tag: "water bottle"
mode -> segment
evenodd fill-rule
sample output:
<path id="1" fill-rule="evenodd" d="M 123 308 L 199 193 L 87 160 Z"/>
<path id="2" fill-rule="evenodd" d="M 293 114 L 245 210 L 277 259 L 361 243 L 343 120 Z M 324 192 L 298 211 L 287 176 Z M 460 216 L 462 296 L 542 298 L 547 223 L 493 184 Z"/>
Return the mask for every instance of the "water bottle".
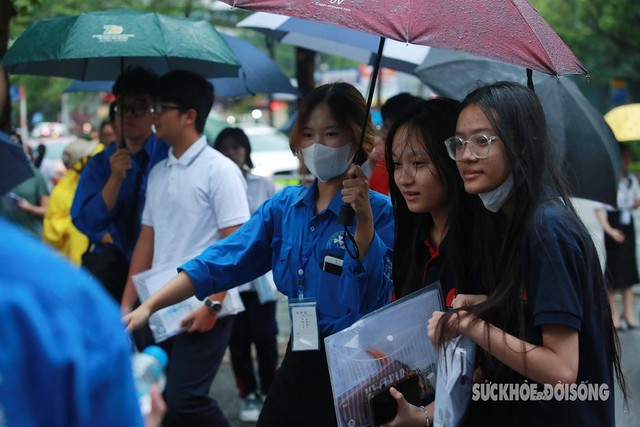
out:
<path id="1" fill-rule="evenodd" d="M 165 351 L 161 347 L 155 346 L 148 346 L 140 353 L 134 354 L 132 358 L 132 365 L 136 389 L 139 403 L 142 414 L 145 415 L 151 411 L 151 397 L 149 392 L 152 385 L 156 385 L 162 391 L 164 388 L 166 380 L 164 370 L 168 361 L 168 357 Z"/>

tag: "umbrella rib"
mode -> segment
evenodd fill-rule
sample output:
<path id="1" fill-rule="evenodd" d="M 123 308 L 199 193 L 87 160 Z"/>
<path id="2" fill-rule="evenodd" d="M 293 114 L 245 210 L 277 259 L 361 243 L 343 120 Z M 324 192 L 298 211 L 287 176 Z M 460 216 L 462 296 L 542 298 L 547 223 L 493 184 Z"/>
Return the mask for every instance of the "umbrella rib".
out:
<path id="1" fill-rule="evenodd" d="M 518 13 L 527 24 L 529 24 L 529 27 L 539 41 L 540 41 L 540 39 L 539 35 L 535 32 L 527 19 L 516 2 L 513 0 L 511 0 L 511 2 L 516 9 Z M 555 64 L 554 62 L 551 58 L 545 44 L 541 43 L 542 49 L 543 49 L 546 56 L 546 58 L 555 68 Z M 552 74 L 557 76 L 558 74 L 552 69 L 550 70 L 549 70 Z"/>
<path id="2" fill-rule="evenodd" d="M 248 85 L 247 78 L 245 70 L 241 67 L 240 69 L 240 73 L 242 77 L 241 79 L 246 91 L 252 96 L 253 96 L 257 95 L 250 89 Z"/>
<path id="3" fill-rule="evenodd" d="M 538 26 L 531 24 L 522 10 L 519 5 L 521 4 L 525 7 L 531 8 L 534 14 L 536 14 L 543 22 L 547 27 L 542 28 L 544 29 L 548 28 L 551 32 L 549 36 L 557 38 L 560 43 L 556 48 L 557 50 L 563 46 L 573 55 L 577 63 L 576 65 L 584 74 L 588 75 L 587 71 L 570 49 L 551 27 L 526 0 L 521 1 L 515 0 L 511 0 L 511 2 L 516 9 L 518 13 L 527 24 L 538 41 L 546 56 L 546 58 L 553 68 L 548 70 L 548 73 L 552 75 L 558 76 L 567 72 L 572 72 L 578 74 L 577 70 L 556 70 L 557 66 L 548 48 L 547 43 L 543 43 L 537 31 Z"/>

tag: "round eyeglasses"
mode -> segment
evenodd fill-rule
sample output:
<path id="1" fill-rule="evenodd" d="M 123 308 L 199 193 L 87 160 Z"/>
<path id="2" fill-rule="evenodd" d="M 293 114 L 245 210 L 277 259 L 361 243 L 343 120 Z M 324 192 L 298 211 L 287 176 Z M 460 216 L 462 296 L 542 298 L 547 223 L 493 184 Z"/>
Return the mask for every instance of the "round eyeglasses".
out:
<path id="1" fill-rule="evenodd" d="M 135 117 L 140 117 L 148 113 L 154 113 L 153 107 L 148 105 L 142 104 L 135 104 L 137 103 L 130 104 L 126 104 L 118 103 L 114 105 L 113 109 L 115 113 L 122 113 L 127 114 L 127 113 L 131 114 Z"/>
<path id="2" fill-rule="evenodd" d="M 465 151 L 465 145 L 468 145 L 470 153 L 477 159 L 484 159 L 490 155 L 491 151 L 492 142 L 499 138 L 496 136 L 490 136 L 479 134 L 470 136 L 468 140 L 465 140 L 457 136 L 450 137 L 444 141 L 448 154 L 453 160 L 458 161 L 462 159 Z"/>

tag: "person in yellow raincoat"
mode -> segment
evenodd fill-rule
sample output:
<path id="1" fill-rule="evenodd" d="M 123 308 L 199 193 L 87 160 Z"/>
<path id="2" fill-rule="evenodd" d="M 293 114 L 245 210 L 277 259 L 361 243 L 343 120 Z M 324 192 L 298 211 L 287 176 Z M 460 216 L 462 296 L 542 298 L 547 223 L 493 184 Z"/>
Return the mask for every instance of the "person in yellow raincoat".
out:
<path id="1" fill-rule="evenodd" d="M 73 263 L 77 265 L 81 265 L 81 256 L 88 249 L 89 243 L 88 237 L 80 232 L 73 224 L 71 219 L 70 210 L 82 170 L 91 157 L 103 149 L 103 145 L 95 141 L 77 140 L 67 145 L 63 152 L 63 161 L 68 170 L 52 190 L 43 223 L 43 240 L 58 250 Z"/>

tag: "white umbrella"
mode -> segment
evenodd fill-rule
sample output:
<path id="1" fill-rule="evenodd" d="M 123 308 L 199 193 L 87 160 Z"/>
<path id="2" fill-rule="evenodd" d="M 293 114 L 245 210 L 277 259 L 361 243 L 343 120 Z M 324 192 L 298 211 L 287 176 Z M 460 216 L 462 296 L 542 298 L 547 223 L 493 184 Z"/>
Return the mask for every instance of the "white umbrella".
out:
<path id="1" fill-rule="evenodd" d="M 377 53 L 380 38 L 374 35 L 343 27 L 270 13 L 262 12 L 256 12 L 238 23 L 236 27 L 250 28 L 266 34 L 283 43 L 349 59 L 365 64 L 373 64 Z M 383 52 L 381 66 L 409 73 L 425 60 L 430 48 L 426 46 L 416 45 L 387 39 Z"/>

